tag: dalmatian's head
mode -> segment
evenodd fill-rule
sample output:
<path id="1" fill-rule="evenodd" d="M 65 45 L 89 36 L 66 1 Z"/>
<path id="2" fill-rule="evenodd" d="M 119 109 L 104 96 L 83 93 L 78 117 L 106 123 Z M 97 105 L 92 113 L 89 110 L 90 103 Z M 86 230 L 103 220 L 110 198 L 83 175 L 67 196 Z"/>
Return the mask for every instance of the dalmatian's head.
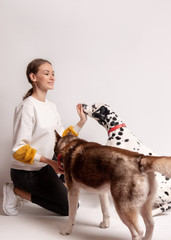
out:
<path id="1" fill-rule="evenodd" d="M 95 119 L 96 121 L 107 129 L 118 124 L 117 118 L 118 116 L 114 113 L 109 105 L 101 103 L 96 103 L 92 105 L 82 104 L 83 109 L 84 113 L 85 113 L 89 116 Z"/>

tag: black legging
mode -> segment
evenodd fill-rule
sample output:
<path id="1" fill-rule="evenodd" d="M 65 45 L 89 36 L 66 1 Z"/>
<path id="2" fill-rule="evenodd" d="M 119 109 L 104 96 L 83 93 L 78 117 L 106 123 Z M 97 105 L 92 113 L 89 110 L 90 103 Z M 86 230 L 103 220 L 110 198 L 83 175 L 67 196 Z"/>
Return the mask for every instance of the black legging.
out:
<path id="1" fill-rule="evenodd" d="M 36 204 L 44 208 L 64 216 L 67 216 L 69 211 L 67 195 L 67 188 L 66 188 L 61 180 L 57 175 L 51 166 L 47 165 L 40 170 L 38 171 L 27 171 L 23 170 L 11 169 L 11 178 L 14 184 L 14 186 L 29 193 L 31 193 L 31 201 Z"/>

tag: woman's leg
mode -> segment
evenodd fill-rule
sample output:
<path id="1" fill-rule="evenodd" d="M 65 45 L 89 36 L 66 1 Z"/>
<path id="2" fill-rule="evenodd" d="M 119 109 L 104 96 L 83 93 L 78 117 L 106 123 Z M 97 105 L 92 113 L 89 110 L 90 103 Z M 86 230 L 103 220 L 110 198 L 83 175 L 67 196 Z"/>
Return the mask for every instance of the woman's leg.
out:
<path id="1" fill-rule="evenodd" d="M 31 201 L 31 193 L 29 193 L 25 191 L 18 188 L 14 187 L 14 190 L 13 190 L 16 195 L 28 201 Z"/>
<path id="2" fill-rule="evenodd" d="M 62 215 L 68 215 L 68 207 L 67 190 L 66 188 L 53 169 L 49 166 L 49 165 L 45 167 L 38 171 L 25 171 L 12 169 L 11 172 L 11 178 L 14 183 L 15 187 L 14 191 L 18 195 L 28 200 L 30 200 L 34 203 L 39 205 L 49 210 Z"/>

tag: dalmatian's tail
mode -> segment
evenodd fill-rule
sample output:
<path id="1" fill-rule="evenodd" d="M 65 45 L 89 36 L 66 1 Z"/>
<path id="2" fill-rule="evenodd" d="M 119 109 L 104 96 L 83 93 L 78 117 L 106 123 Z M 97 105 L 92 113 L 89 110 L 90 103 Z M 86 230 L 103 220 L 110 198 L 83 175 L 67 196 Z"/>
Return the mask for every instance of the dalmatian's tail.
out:
<path id="1" fill-rule="evenodd" d="M 171 157 L 166 157 L 148 156 L 142 156 L 140 160 L 139 161 L 139 166 L 141 171 L 147 171 L 145 172 L 151 171 L 155 171 L 160 173 L 169 178 L 171 178 Z"/>

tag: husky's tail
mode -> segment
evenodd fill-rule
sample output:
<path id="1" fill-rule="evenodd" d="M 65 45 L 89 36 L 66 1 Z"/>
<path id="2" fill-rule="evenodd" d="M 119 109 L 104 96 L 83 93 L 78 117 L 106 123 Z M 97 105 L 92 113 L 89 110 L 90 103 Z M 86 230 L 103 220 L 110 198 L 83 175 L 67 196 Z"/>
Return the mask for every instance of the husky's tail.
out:
<path id="1" fill-rule="evenodd" d="M 160 173 L 164 175 L 169 178 L 171 178 L 171 157 L 165 157 L 147 156 L 142 156 L 139 160 L 139 165 L 140 171 L 144 171 L 146 172 L 151 171 L 155 171 Z"/>

